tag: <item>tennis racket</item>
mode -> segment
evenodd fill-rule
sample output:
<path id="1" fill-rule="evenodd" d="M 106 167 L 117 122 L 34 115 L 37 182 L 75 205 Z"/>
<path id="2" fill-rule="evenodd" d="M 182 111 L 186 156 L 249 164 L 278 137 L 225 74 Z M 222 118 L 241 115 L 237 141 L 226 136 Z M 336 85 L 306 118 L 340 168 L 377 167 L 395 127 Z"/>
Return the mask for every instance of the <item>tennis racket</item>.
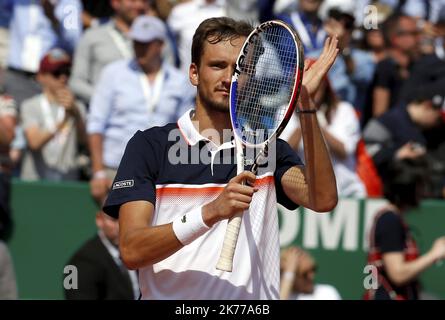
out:
<path id="1" fill-rule="evenodd" d="M 303 47 L 297 33 L 287 24 L 278 20 L 273 20 L 261 24 L 252 31 L 245 41 L 237 60 L 231 82 L 230 93 L 230 113 L 235 142 L 237 162 L 237 175 L 247 169 L 257 175 L 259 159 L 268 155 L 268 145 L 283 131 L 294 111 L 299 94 L 303 77 L 304 59 Z M 233 267 L 233 259 L 242 217 L 242 211 L 229 220 L 219 260 L 216 269 L 231 272 Z M 246 150 L 257 150 L 246 154 Z"/>

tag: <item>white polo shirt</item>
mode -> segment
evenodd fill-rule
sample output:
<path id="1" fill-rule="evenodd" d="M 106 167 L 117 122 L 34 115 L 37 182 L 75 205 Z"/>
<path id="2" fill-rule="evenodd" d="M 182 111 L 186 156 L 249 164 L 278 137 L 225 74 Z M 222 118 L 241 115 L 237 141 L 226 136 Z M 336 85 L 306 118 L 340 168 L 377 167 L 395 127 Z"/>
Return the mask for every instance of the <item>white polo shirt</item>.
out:
<path id="1" fill-rule="evenodd" d="M 277 210 L 277 201 L 290 209 L 297 208 L 284 193 L 281 186 L 281 177 L 291 167 L 302 163 L 286 142 L 278 140 L 275 147 L 271 147 L 270 154 L 277 155 L 276 159 L 269 159 L 269 165 L 260 168 L 256 184 L 260 190 L 254 195 L 249 211 L 244 214 L 234 258 L 233 272 L 224 272 L 216 269 L 227 225 L 227 220 L 220 221 L 204 234 L 172 255 L 156 264 L 149 265 L 139 270 L 140 287 L 143 299 L 279 299 L 279 236 Z M 125 184 L 119 183 L 110 193 L 104 208 L 107 214 L 117 217 L 120 205 L 130 201 L 145 200 L 154 204 L 155 208 L 152 225 L 168 224 L 177 218 L 216 199 L 231 178 L 236 175 L 236 165 L 234 161 L 234 143 L 230 141 L 218 146 L 200 135 L 191 121 L 190 110 L 179 119 L 178 123 L 137 132 L 128 144 L 114 182 L 133 181 Z M 193 159 L 193 155 L 198 153 L 200 157 Z M 177 159 L 172 155 L 181 155 Z M 178 163 L 179 158 L 185 161 Z"/>

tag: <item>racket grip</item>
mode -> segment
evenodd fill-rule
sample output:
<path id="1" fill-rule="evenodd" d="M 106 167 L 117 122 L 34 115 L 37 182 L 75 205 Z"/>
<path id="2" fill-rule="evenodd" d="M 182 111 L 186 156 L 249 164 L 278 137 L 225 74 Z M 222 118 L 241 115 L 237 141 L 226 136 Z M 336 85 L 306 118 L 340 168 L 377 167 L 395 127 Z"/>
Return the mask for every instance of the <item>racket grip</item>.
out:
<path id="1" fill-rule="evenodd" d="M 216 268 L 223 271 L 231 272 L 233 267 L 233 259 L 238 238 L 240 228 L 242 219 L 242 213 L 239 213 L 231 218 L 228 223 L 223 244 L 219 259 Z"/>

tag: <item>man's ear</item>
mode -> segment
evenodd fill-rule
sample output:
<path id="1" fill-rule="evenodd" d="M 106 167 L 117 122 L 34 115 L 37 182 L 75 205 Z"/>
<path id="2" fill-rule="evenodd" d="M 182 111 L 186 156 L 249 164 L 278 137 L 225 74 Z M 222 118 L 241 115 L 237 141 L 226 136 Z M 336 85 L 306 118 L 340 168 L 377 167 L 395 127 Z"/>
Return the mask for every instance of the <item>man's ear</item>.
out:
<path id="1" fill-rule="evenodd" d="M 189 77 L 190 81 L 193 86 L 197 86 L 199 83 L 198 67 L 195 63 L 191 63 L 190 67 L 189 68 Z"/>
<path id="2" fill-rule="evenodd" d="M 102 229 L 103 227 L 104 221 L 103 223 L 103 218 L 102 214 L 104 214 L 100 211 L 97 211 L 96 213 L 95 222 L 96 220 L 96 225 L 98 229 Z"/>

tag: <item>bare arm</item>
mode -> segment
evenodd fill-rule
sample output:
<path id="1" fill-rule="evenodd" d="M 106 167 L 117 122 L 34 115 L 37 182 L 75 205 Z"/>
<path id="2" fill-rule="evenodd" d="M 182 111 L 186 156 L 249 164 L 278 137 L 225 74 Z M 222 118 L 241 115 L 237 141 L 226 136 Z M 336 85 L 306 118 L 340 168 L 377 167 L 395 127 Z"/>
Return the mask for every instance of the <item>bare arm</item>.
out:
<path id="1" fill-rule="evenodd" d="M 102 153 L 103 155 L 103 138 L 102 134 L 94 133 L 96 134 L 90 134 L 88 137 L 89 146 L 91 157 L 92 164 L 92 168 L 93 172 L 96 172 L 104 169 L 103 160 Z"/>
<path id="2" fill-rule="evenodd" d="M 335 177 L 327 148 L 319 126 L 315 112 L 308 113 L 304 112 L 299 114 L 305 154 L 305 167 L 292 167 L 282 177 L 282 183 L 284 191 L 289 198 L 295 203 L 299 204 L 315 211 L 324 212 L 332 210 L 336 205 L 338 200 Z M 300 96 L 301 109 L 315 111 L 315 106 L 311 97 L 316 91 L 319 86 L 322 79 L 327 73 L 334 61 L 338 52 L 337 45 L 337 39 L 328 39 L 320 57 L 317 61 L 310 69 L 306 71 L 303 80 Z"/>
<path id="3" fill-rule="evenodd" d="M 399 286 L 415 279 L 419 274 L 432 265 L 438 260 L 445 258 L 445 237 L 442 237 L 436 240 L 430 251 L 429 251 L 424 255 L 413 261 L 407 262 L 406 263 L 403 252 L 391 252 L 383 254 L 383 263 L 389 277 L 392 282 Z"/>
<path id="4" fill-rule="evenodd" d="M 105 169 L 103 162 L 103 138 L 102 134 L 95 133 L 97 134 L 90 134 L 88 137 L 89 147 L 92 165 L 93 176 L 90 182 L 90 190 L 93 197 L 99 204 L 103 203 L 106 197 L 108 191 L 112 182 L 103 174 L 103 170 Z M 102 175 L 97 174 L 102 171 Z"/>
<path id="5" fill-rule="evenodd" d="M 331 152 L 340 159 L 344 160 L 347 156 L 347 153 L 344 144 L 333 135 L 326 130 L 322 128 L 323 135 L 328 146 Z"/>
<path id="6" fill-rule="evenodd" d="M 0 146 L 4 146 L 3 145 L 7 146 L 11 143 L 14 138 L 15 134 L 15 130 L 16 118 L 12 116 L 4 116 L 0 117 Z"/>
<path id="7" fill-rule="evenodd" d="M 290 247 L 283 252 L 281 259 L 281 266 L 282 270 L 280 290 L 280 300 L 287 300 L 293 291 L 294 283 L 302 252 L 299 248 L 295 247 Z"/>
<path id="8" fill-rule="evenodd" d="M 137 269 L 143 266 L 156 263 L 171 255 L 180 249 L 182 245 L 176 237 L 173 231 L 172 223 L 156 226 L 151 226 L 154 209 L 154 205 L 146 201 L 135 201 L 123 204 L 119 212 L 120 244 L 120 249 L 122 258 L 127 267 L 131 269 Z"/>
<path id="9" fill-rule="evenodd" d="M 287 142 L 293 148 L 291 149 L 297 150 L 300 143 L 302 137 L 301 134 L 301 128 L 297 127 L 294 132 L 290 137 Z"/>
<path id="10" fill-rule="evenodd" d="M 388 89 L 381 87 L 376 87 L 373 92 L 373 105 L 372 107 L 373 117 L 377 117 L 381 115 L 388 110 L 390 101 L 390 92 Z"/>
<path id="11" fill-rule="evenodd" d="M 172 223 L 156 226 L 151 226 L 154 209 L 154 205 L 146 201 L 134 201 L 123 204 L 119 211 L 120 243 L 120 247 L 122 258 L 127 267 L 131 269 L 136 269 L 159 262 L 173 254 L 183 247 L 183 246 L 174 233 Z M 203 221 L 207 226 L 211 227 L 217 222 L 224 219 L 228 219 L 237 213 L 248 209 L 254 193 L 257 189 L 246 185 L 240 184 L 246 180 L 253 185 L 256 178 L 254 174 L 246 171 L 231 179 L 218 197 L 213 201 L 203 206 L 201 212 Z"/>
<path id="12" fill-rule="evenodd" d="M 85 123 L 78 106 L 75 101 L 74 95 L 68 87 L 64 87 L 66 88 L 59 89 L 56 94 L 57 99 L 60 104 L 66 109 L 67 115 L 73 117 L 75 124 L 77 136 L 80 143 L 86 144 L 87 140 L 86 133 L 86 128 Z"/>
<path id="13" fill-rule="evenodd" d="M 66 117 L 65 120 L 61 122 L 57 125 L 56 130 L 52 132 L 45 130 L 43 130 L 37 126 L 31 126 L 25 129 L 25 134 L 28 145 L 31 150 L 35 151 L 39 150 L 49 142 L 66 124 Z"/>

